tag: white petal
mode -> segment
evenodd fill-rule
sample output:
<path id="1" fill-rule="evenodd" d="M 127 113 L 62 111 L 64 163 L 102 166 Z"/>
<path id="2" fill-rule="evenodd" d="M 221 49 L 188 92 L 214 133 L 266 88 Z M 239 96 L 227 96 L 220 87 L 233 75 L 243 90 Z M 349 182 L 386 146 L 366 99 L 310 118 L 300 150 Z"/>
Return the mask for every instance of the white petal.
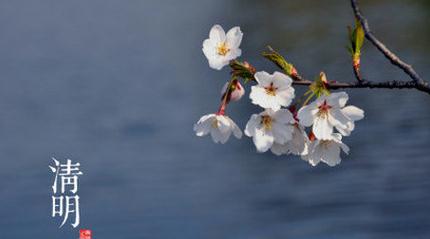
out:
<path id="1" fill-rule="evenodd" d="M 231 122 L 230 123 L 232 128 L 231 130 L 233 131 L 233 135 L 238 139 L 240 139 L 242 136 L 242 132 L 241 130 L 234 121 L 230 119 Z"/>
<path id="2" fill-rule="evenodd" d="M 234 48 L 232 49 L 230 49 L 230 50 L 226 56 L 227 57 L 225 57 L 228 62 L 228 63 L 232 60 L 237 58 L 237 57 L 241 56 L 242 51 L 240 50 L 242 49 Z"/>
<path id="3" fill-rule="evenodd" d="M 218 56 L 213 56 L 215 57 L 208 58 L 209 66 L 214 69 L 219 70 L 220 70 L 225 66 L 229 64 L 229 60 L 224 57 Z"/>
<path id="4" fill-rule="evenodd" d="M 255 135 L 255 131 L 257 127 L 260 123 L 261 119 L 259 115 L 257 114 L 253 114 L 250 118 L 246 125 L 245 131 L 245 135 L 247 135 L 249 137 L 253 137 Z"/>
<path id="5" fill-rule="evenodd" d="M 240 45 L 242 40 L 243 34 L 239 27 L 234 27 L 228 31 L 226 37 L 226 39 L 227 43 L 230 48 L 238 48 Z"/>
<path id="6" fill-rule="evenodd" d="M 214 42 L 218 43 L 220 42 L 224 42 L 226 39 L 226 37 L 224 29 L 219 25 L 214 25 L 211 29 L 209 34 L 209 38 Z"/>
<path id="7" fill-rule="evenodd" d="M 318 165 L 321 160 L 322 156 L 321 146 L 320 148 L 319 146 L 319 141 L 313 141 L 310 146 L 310 150 L 308 154 L 303 156 L 302 157 L 303 160 L 307 161 L 313 166 L 314 166 Z"/>
<path id="8" fill-rule="evenodd" d="M 276 95 L 277 100 L 279 103 L 281 105 L 285 107 L 289 106 L 295 96 L 294 89 L 295 88 L 290 87 L 282 90 L 277 90 Z"/>
<path id="9" fill-rule="evenodd" d="M 263 87 L 259 86 L 252 86 L 251 89 L 250 98 L 252 101 L 252 103 L 260 106 L 263 108 L 268 109 L 272 109 L 276 111 L 280 109 L 281 107 L 275 96 L 269 95 L 267 94 L 265 89 Z"/>
<path id="10" fill-rule="evenodd" d="M 349 153 L 349 147 L 341 141 L 342 139 L 342 135 L 337 133 L 333 133 L 335 134 L 332 134 L 332 140 L 340 146 L 343 151 L 347 154 Z"/>
<path id="11" fill-rule="evenodd" d="M 291 88 L 290 87 L 292 83 L 292 79 L 288 76 L 282 73 L 275 71 L 272 76 L 272 80 L 274 84 L 274 86 L 278 88 L 279 90 L 283 90 L 289 88 Z"/>
<path id="12" fill-rule="evenodd" d="M 327 144 L 329 145 L 325 145 L 323 151 L 321 161 L 325 162 L 327 164 L 332 167 L 335 166 L 341 162 L 340 153 L 340 149 L 339 145 L 335 142 L 331 142 Z"/>
<path id="13" fill-rule="evenodd" d="M 348 122 L 348 123 L 346 128 L 336 127 L 336 128 L 339 132 L 341 134 L 344 136 L 349 136 L 354 129 L 355 127 L 355 125 L 353 121 L 352 121 Z"/>
<path id="14" fill-rule="evenodd" d="M 276 122 L 287 124 L 291 124 L 295 122 L 295 121 L 292 114 L 289 110 L 285 109 L 281 109 L 277 111 L 272 113 L 272 117 L 276 120 Z"/>
<path id="15" fill-rule="evenodd" d="M 349 150 L 350 150 L 348 146 L 345 144 L 341 142 L 339 144 L 344 153 L 349 154 Z"/>
<path id="16" fill-rule="evenodd" d="M 327 118 L 323 117 L 317 117 L 314 122 L 313 127 L 313 132 L 316 138 L 321 140 L 328 139 L 326 140 L 331 139 L 333 131 L 333 127 L 329 122 Z"/>
<path id="17" fill-rule="evenodd" d="M 342 135 L 338 133 L 333 133 L 331 136 L 330 140 L 332 140 L 336 142 L 340 143 L 342 139 Z"/>
<path id="18" fill-rule="evenodd" d="M 210 132 L 211 126 L 211 118 L 215 117 L 215 115 L 213 114 L 209 114 L 201 117 L 199 121 L 194 125 L 194 131 L 195 131 L 197 136 L 202 136 L 206 135 Z"/>
<path id="19" fill-rule="evenodd" d="M 264 71 L 261 71 L 254 74 L 254 77 L 259 85 L 263 87 L 269 86 L 271 81 L 272 83 L 272 76 L 268 73 Z"/>
<path id="20" fill-rule="evenodd" d="M 208 59 L 214 57 L 216 54 L 216 47 L 210 39 L 206 39 L 203 43 L 203 47 L 202 49 L 204 54 Z"/>
<path id="21" fill-rule="evenodd" d="M 287 154 L 288 150 L 288 147 L 284 144 L 279 144 L 275 142 L 272 146 L 271 149 L 272 153 L 278 156 L 285 154 Z"/>
<path id="22" fill-rule="evenodd" d="M 267 115 L 271 117 L 271 118 L 275 118 L 276 114 L 278 111 L 275 111 L 269 108 L 267 109 L 266 109 L 261 113 L 259 114 L 262 115 Z"/>
<path id="23" fill-rule="evenodd" d="M 218 125 L 219 132 L 220 130 L 223 134 L 229 132 L 227 131 L 232 131 L 231 119 L 230 119 L 226 116 L 219 115 L 215 118 L 218 120 L 219 124 Z"/>
<path id="24" fill-rule="evenodd" d="M 231 131 L 229 130 L 225 132 L 220 131 L 218 128 L 211 127 L 211 134 L 212 138 L 215 143 L 219 143 L 219 142 L 223 144 L 226 143 L 229 138 L 231 134 Z"/>
<path id="25" fill-rule="evenodd" d="M 297 117 L 299 119 L 299 123 L 304 126 L 308 127 L 312 125 L 313 124 L 315 115 L 318 111 L 317 105 L 316 102 L 314 102 L 310 104 L 302 107 L 302 108 L 299 109 Z"/>
<path id="26" fill-rule="evenodd" d="M 251 91 L 249 97 L 252 101 L 253 102 L 260 102 L 262 98 L 266 97 L 266 92 L 264 88 L 258 85 L 257 86 L 253 86 L 251 87 Z M 258 104 L 256 103 L 255 103 L 253 104 Z"/>
<path id="27" fill-rule="evenodd" d="M 353 106 L 348 106 L 344 108 L 343 107 L 342 111 L 345 115 L 351 119 L 351 120 L 356 121 L 360 120 L 364 118 L 364 111 L 361 109 L 357 107 Z"/>
<path id="28" fill-rule="evenodd" d="M 304 155 L 308 154 L 308 148 L 309 140 L 304 130 L 296 126 L 295 125 L 294 130 L 292 136 L 292 140 L 288 141 L 286 144 L 287 147 L 289 152 L 295 155 Z"/>
<path id="29" fill-rule="evenodd" d="M 327 102 L 330 106 L 338 108 L 341 108 L 345 106 L 345 105 L 348 100 L 348 94 L 345 92 L 338 92 L 334 93 L 331 93 L 327 98 Z"/>
<path id="30" fill-rule="evenodd" d="M 253 141 L 256 147 L 258 152 L 265 152 L 269 149 L 270 149 L 273 144 L 274 140 L 274 138 L 271 132 L 269 131 L 265 131 L 265 130 L 261 128 L 262 129 L 257 129 L 255 130 L 255 134 L 253 138 Z"/>
<path id="31" fill-rule="evenodd" d="M 272 122 L 272 133 L 274 137 L 274 142 L 281 144 L 284 144 L 288 141 L 292 139 L 293 127 L 292 125 L 287 125 L 275 122 Z"/>
<path id="32" fill-rule="evenodd" d="M 350 127 L 352 122 L 348 117 L 344 115 L 342 111 L 338 108 L 334 108 L 330 110 L 328 114 L 328 119 L 331 125 L 335 126 L 337 130 L 345 136 L 348 136 L 352 130 L 352 127 Z"/>
<path id="33" fill-rule="evenodd" d="M 328 96 L 329 98 L 329 96 L 322 94 L 324 95 L 322 95 L 314 101 L 316 105 L 316 107 L 318 107 L 324 103 L 324 101 L 328 102 L 329 100 Z"/>
<path id="34" fill-rule="evenodd" d="M 196 133 L 196 135 L 200 137 L 203 136 L 207 135 L 210 131 L 210 125 L 208 124 L 195 124 L 194 126 L 194 130 Z"/>

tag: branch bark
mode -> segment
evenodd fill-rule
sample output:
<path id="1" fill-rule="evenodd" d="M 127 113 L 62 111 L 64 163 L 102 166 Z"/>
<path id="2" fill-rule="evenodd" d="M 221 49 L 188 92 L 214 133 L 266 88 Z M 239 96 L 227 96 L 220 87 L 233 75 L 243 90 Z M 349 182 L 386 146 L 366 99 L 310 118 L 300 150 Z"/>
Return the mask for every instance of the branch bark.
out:
<path id="1" fill-rule="evenodd" d="M 366 39 L 374 45 L 392 64 L 398 67 L 403 70 L 406 74 L 410 76 L 412 80 L 411 82 L 400 82 L 396 81 L 377 83 L 363 82 L 370 86 L 369 88 L 386 88 L 378 86 L 389 86 L 389 88 L 413 88 L 430 94 L 430 88 L 428 83 L 423 80 L 410 64 L 408 64 L 403 61 L 395 54 L 390 50 L 380 41 L 373 35 L 370 28 L 367 20 L 362 13 L 359 8 L 357 0 L 351 0 L 351 5 L 355 16 L 360 22 L 363 27 L 365 34 Z"/>
<path id="2" fill-rule="evenodd" d="M 394 81 L 376 82 L 364 81 L 364 80 L 359 82 L 353 83 L 347 83 L 331 81 L 326 85 L 330 89 L 356 88 L 367 88 L 371 89 L 375 88 L 384 89 L 416 89 L 426 93 L 430 94 L 430 88 L 419 84 L 413 81 Z M 302 78 L 301 80 L 294 80 L 292 85 L 302 85 L 307 86 L 313 83 L 313 82 Z"/>

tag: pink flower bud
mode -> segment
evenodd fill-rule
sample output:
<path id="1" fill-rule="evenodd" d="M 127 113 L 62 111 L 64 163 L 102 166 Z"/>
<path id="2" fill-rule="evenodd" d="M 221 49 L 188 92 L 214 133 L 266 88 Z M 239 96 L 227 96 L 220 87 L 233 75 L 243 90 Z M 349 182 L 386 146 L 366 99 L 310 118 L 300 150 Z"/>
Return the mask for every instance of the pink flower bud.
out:
<path id="1" fill-rule="evenodd" d="M 229 95 L 228 100 L 236 101 L 240 100 L 245 93 L 245 91 L 243 87 L 240 83 L 239 81 L 235 80 L 233 83 L 232 87 L 233 91 L 232 89 L 230 96 Z M 225 92 L 226 94 L 227 88 L 229 83 L 227 82 L 224 86 L 221 93 L 224 97 Z"/>

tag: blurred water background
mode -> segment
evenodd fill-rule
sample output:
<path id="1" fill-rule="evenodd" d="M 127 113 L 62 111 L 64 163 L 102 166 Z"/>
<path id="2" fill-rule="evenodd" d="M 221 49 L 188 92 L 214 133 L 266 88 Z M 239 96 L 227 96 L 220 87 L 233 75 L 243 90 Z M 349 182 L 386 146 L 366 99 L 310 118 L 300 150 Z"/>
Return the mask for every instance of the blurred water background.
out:
<path id="1" fill-rule="evenodd" d="M 0 238 L 78 238 L 78 233 L 69 226 L 59 229 L 60 220 L 51 218 L 51 186 L 53 177 L 48 168 L 52 156 L 62 160 L 69 158 L 82 164 L 83 175 L 80 182 L 81 210 L 81 228 L 93 229 L 94 238 L 150 239 L 179 238 L 247 239 L 314 238 L 430 238 L 430 96 L 411 90 L 349 90 L 351 103 L 364 109 L 367 117 L 358 123 L 353 135 L 344 140 L 351 148 L 351 152 L 336 169 L 321 165 L 314 168 L 297 157 L 277 157 L 270 154 L 257 154 L 250 138 L 232 139 L 225 145 L 213 144 L 209 137 L 197 138 L 191 128 L 201 115 L 215 111 L 218 106 L 220 89 L 228 77 L 228 69 L 219 72 L 210 69 L 201 51 L 201 45 L 212 25 L 218 23 L 227 28 L 239 25 L 245 34 L 242 46 L 244 58 L 260 69 L 271 71 L 277 69 L 258 55 L 269 44 L 280 51 L 308 78 L 313 78 L 323 69 L 332 80 L 354 81 L 346 49 L 346 26 L 353 23 L 349 1 L 276 0 L 192 0 L 186 1 L 84 0 L 1 0 L 0 7 Z M 428 80 L 430 76 L 430 3 L 425 0 L 363 0 L 361 5 L 376 35 Z M 362 62 L 363 75 L 371 80 L 409 80 L 404 73 L 389 64 L 374 48 L 367 44 Z M 231 105 L 227 112 L 242 128 L 251 114 L 261 110 L 246 99 Z"/>

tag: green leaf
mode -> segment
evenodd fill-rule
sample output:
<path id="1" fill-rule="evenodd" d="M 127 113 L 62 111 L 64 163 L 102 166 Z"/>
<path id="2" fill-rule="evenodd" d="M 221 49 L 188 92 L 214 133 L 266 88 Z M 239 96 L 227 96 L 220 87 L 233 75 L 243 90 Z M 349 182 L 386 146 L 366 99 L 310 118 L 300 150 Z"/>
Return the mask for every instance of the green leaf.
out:
<path id="1" fill-rule="evenodd" d="M 356 20 L 355 38 L 355 51 L 356 53 L 360 53 L 364 42 L 365 34 L 364 30 L 360 22 L 361 21 Z"/>
<path id="2" fill-rule="evenodd" d="M 262 55 L 264 57 L 275 64 L 284 71 L 287 75 L 291 76 L 293 72 L 294 66 L 286 61 L 284 57 L 274 50 L 269 46 L 268 47 L 269 52 L 263 52 Z"/>
<path id="3" fill-rule="evenodd" d="M 326 76 L 324 72 L 321 72 L 319 76 L 309 87 L 309 88 L 317 98 L 324 94 L 325 95 L 329 95 L 330 93 L 326 86 L 327 82 Z"/>
<path id="4" fill-rule="evenodd" d="M 348 46 L 348 50 L 352 56 L 361 54 L 361 49 L 363 45 L 365 36 L 365 33 L 363 28 L 359 20 L 355 18 L 355 26 L 353 30 L 349 25 L 348 28 L 348 33 L 349 41 L 350 45 Z"/>
<path id="5" fill-rule="evenodd" d="M 244 82 L 247 83 L 250 81 L 254 80 L 255 69 L 248 63 L 244 62 L 241 62 L 237 60 L 234 60 L 230 62 L 230 66 L 232 70 L 231 74 L 233 78 L 234 77 L 238 77 L 244 79 Z"/>

